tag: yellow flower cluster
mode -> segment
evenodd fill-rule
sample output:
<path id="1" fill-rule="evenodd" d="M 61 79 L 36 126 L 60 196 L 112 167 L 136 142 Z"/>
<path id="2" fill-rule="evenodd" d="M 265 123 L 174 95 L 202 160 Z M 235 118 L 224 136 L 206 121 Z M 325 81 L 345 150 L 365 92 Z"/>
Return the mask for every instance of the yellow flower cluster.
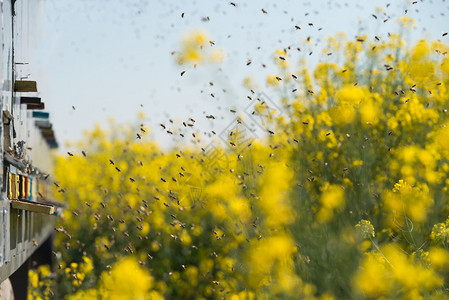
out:
<path id="1" fill-rule="evenodd" d="M 99 289 L 94 289 L 82 290 L 73 295 L 69 298 L 74 300 L 79 299 L 93 300 L 98 299 L 111 299 L 109 300 L 122 299 L 136 300 L 143 299 L 160 300 L 164 299 L 157 291 L 151 291 L 153 281 L 148 271 L 140 266 L 135 259 L 131 257 L 127 257 L 118 262 L 112 267 L 112 271 L 106 271 L 102 273 L 101 278 L 102 278 Z"/>
<path id="2" fill-rule="evenodd" d="M 51 287 L 52 283 L 50 266 L 46 265 L 42 265 L 35 269 L 30 269 L 28 273 L 29 282 L 28 285 L 29 288 L 28 299 L 38 299 L 36 300 L 49 299 L 54 294 L 50 287 Z"/>
<path id="3" fill-rule="evenodd" d="M 364 238 L 371 238 L 375 237 L 375 231 L 370 221 L 366 220 L 362 220 L 354 227 L 357 229 L 358 229 Z"/>
<path id="4" fill-rule="evenodd" d="M 432 229 L 431 234 L 431 238 L 434 242 L 444 244 L 442 245 L 447 246 L 449 241 L 449 218 L 444 222 L 435 224 Z"/>
<path id="5" fill-rule="evenodd" d="M 177 59 L 180 65 L 195 65 L 203 63 L 221 63 L 224 59 L 224 55 L 223 50 L 219 49 L 215 47 L 215 42 L 209 39 L 208 35 L 204 31 L 196 30 L 188 33 L 184 38 L 182 42 L 182 49 L 178 53 Z"/>
<path id="6" fill-rule="evenodd" d="M 377 252 L 371 252 L 367 253 L 362 261 L 361 266 L 354 279 L 356 285 L 362 295 L 373 298 L 386 297 L 390 299 L 398 298 L 402 291 L 404 299 L 422 299 L 422 295 L 426 294 L 430 291 L 443 284 L 443 278 L 435 273 L 432 268 L 428 268 L 425 264 L 413 261 L 413 259 L 402 252 L 402 250 L 393 245 L 385 245 Z M 447 253 L 443 250 L 445 254 L 447 258 Z"/>

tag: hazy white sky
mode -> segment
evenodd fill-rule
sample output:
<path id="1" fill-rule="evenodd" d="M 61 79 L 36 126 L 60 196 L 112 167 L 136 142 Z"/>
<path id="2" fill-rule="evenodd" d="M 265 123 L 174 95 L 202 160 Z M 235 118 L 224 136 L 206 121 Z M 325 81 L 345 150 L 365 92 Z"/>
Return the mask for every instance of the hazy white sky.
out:
<path id="1" fill-rule="evenodd" d="M 222 130 L 233 118 L 230 108 L 241 110 L 248 105 L 247 93 L 242 84 L 243 78 L 250 75 L 259 81 L 259 89 L 275 99 L 277 95 L 269 93 L 264 81 L 265 76 L 274 71 L 271 56 L 276 49 L 292 46 L 297 47 L 309 36 L 318 43 L 317 50 L 323 37 L 345 31 L 349 37 L 362 33 L 384 36 L 397 29 L 396 18 L 406 13 L 417 20 L 418 24 L 411 39 L 426 38 L 440 39 L 449 44 L 449 36 L 442 37 L 442 33 L 449 31 L 449 3 L 442 0 L 424 0 L 416 2 L 399 0 L 381 1 L 354 0 L 342 1 L 234 1 L 235 7 L 228 1 L 209 0 L 177 1 L 130 0 L 44 0 L 41 30 L 41 42 L 36 50 L 35 62 L 39 70 L 37 77 L 41 94 L 50 112 L 58 140 L 62 147 L 66 141 L 81 139 L 83 129 L 92 128 L 96 122 L 107 124 L 108 118 L 112 117 L 119 123 L 136 123 L 138 111 L 144 111 L 147 117 L 144 123 L 151 127 L 153 136 L 164 145 L 170 145 L 170 137 L 159 127 L 160 122 L 169 125 L 168 119 L 182 121 L 192 117 L 197 120 L 197 127 L 203 131 Z M 192 69 L 177 65 L 175 58 L 170 52 L 180 50 L 182 37 L 193 29 L 204 29 L 217 48 L 225 50 L 226 57 L 223 64 Z M 310 56 L 305 54 L 310 61 L 317 61 L 321 58 L 318 50 Z M 382 7 L 387 15 L 376 12 L 376 7 Z M 217 120 L 210 120 L 204 116 L 214 114 Z M 179 76 L 182 70 L 188 70 L 183 77 Z M 296 30 L 295 25 L 301 26 L 301 30 Z M 377 20 L 372 16 L 373 12 L 378 16 Z M 253 62 L 247 66 L 249 58 Z M 264 62 L 268 68 L 261 67 Z"/>

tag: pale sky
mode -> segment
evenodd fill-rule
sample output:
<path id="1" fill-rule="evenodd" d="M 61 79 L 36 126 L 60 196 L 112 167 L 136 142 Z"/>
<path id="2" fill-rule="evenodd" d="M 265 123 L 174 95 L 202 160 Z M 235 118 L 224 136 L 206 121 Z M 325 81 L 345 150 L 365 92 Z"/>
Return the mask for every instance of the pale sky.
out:
<path id="1" fill-rule="evenodd" d="M 92 128 L 96 122 L 106 125 L 111 116 L 118 123 L 136 123 L 139 110 L 146 114 L 145 125 L 151 127 L 152 135 L 165 147 L 172 145 L 172 136 L 168 136 L 159 124 L 164 123 L 170 129 L 168 118 L 181 122 L 191 117 L 197 121 L 195 126 L 203 131 L 222 130 L 236 117 L 229 110 L 236 109 L 238 114 L 248 105 L 247 92 L 241 81 L 247 76 L 252 76 L 259 84 L 258 92 L 264 92 L 273 100 L 278 96 L 265 87 L 265 77 L 275 71 L 271 58 L 274 51 L 288 46 L 301 47 L 303 41 L 309 36 L 319 44 L 312 55 L 301 54 L 314 63 L 323 57 L 318 50 L 324 37 L 344 31 L 349 37 L 362 33 L 387 37 L 387 32 L 397 32 L 396 18 L 405 14 L 417 20 L 417 25 L 410 38 L 414 40 L 422 38 L 440 39 L 449 44 L 449 36 L 442 37 L 443 32 L 449 32 L 449 2 L 441 0 L 422 0 L 413 5 L 411 1 L 362 1 L 358 0 L 338 1 L 233 1 L 237 6 L 230 5 L 230 1 L 206 0 L 184 1 L 118 0 L 44 0 L 42 9 L 40 42 L 35 52 L 34 63 L 38 70 L 34 76 L 38 79 L 40 93 L 50 112 L 56 135 L 62 150 L 73 149 L 65 146 L 65 142 L 81 139 L 83 130 Z M 170 52 L 181 50 L 181 39 L 194 28 L 206 31 L 215 45 L 226 53 L 224 61 L 220 65 L 200 66 L 195 69 L 177 65 L 175 57 Z M 376 7 L 381 7 L 387 15 L 376 11 Z M 206 119 L 210 114 L 215 116 L 216 120 Z M 187 70 L 184 76 L 179 76 L 183 70 Z M 301 26 L 301 30 L 295 29 L 295 25 Z M 377 21 L 371 14 L 378 15 Z M 247 66 L 248 59 L 253 63 Z"/>

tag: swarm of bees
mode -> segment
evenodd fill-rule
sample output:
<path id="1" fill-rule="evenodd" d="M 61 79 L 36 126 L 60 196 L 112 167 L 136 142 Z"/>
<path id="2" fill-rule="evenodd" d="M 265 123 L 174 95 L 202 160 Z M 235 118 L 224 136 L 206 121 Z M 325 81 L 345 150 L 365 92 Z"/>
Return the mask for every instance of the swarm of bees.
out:
<path id="1" fill-rule="evenodd" d="M 210 244 L 207 254 L 215 263 L 221 255 L 220 249 L 234 234 L 243 235 L 248 243 L 262 243 L 272 232 L 266 229 L 257 215 L 254 220 L 236 220 L 227 224 L 206 224 L 212 228 L 212 239 L 205 242 L 194 238 L 190 242 L 185 233 L 193 232 L 201 224 L 193 224 L 190 215 L 215 204 L 205 196 L 202 186 L 197 192 L 195 184 L 209 186 L 224 174 L 234 180 L 240 196 L 251 200 L 250 213 L 258 213 L 255 202 L 261 199 L 256 187 L 270 170 L 270 164 L 281 160 L 283 150 L 289 146 L 300 151 L 307 149 L 307 137 L 289 135 L 291 131 L 281 132 L 277 127 L 258 124 L 268 144 L 264 157 L 266 163 L 253 160 L 256 144 L 249 140 L 240 140 L 236 137 L 239 131 L 234 129 L 216 130 L 224 115 L 233 117 L 233 125 L 243 125 L 248 133 L 254 130 L 237 115 L 241 113 L 252 120 L 266 107 L 265 119 L 281 119 L 265 103 L 256 86 L 246 89 L 246 96 L 239 99 L 252 104 L 243 109 L 240 103 L 232 108 L 219 106 L 226 91 L 218 89 L 219 83 L 208 80 L 203 82 L 204 92 L 201 96 L 206 97 L 210 103 L 217 104 L 217 113 L 204 109 L 197 122 L 193 117 L 175 118 L 168 117 L 159 121 L 155 131 L 169 138 L 180 142 L 167 154 L 149 147 L 147 128 L 142 124 L 132 132 L 132 141 L 121 150 L 102 160 L 104 170 L 97 175 L 107 177 L 112 186 L 98 185 L 92 193 L 94 200 L 86 199 L 80 207 L 70 208 L 70 219 L 91 224 L 90 230 L 96 235 L 104 238 L 100 241 L 92 241 L 95 246 L 83 243 L 76 233 L 69 234 L 65 225 L 54 229 L 64 237 L 64 246 L 68 249 L 89 255 L 92 250 L 105 256 L 106 270 L 111 271 L 111 264 L 121 255 L 139 255 L 138 265 L 150 269 L 156 266 L 164 271 L 159 277 L 170 280 L 176 272 L 184 272 L 197 263 L 195 253 Z M 274 62 L 283 64 L 292 60 L 293 55 L 311 56 L 319 41 L 308 33 L 322 30 L 317 19 L 288 27 L 296 36 L 304 33 L 302 44 L 285 45 L 283 54 L 273 54 Z M 280 75 L 274 75 L 275 84 L 289 88 L 282 92 L 289 98 L 301 97 L 314 104 L 321 95 L 320 90 L 313 84 L 306 86 L 300 84 L 304 77 L 300 72 L 290 73 L 286 71 Z M 295 176 L 302 179 L 294 182 L 295 188 L 306 191 L 310 187 L 317 187 L 325 171 L 331 168 L 330 163 L 313 157 L 311 164 L 317 167 L 304 170 L 293 169 Z M 413 84 L 405 87 L 397 87 L 390 92 L 398 99 L 423 92 L 432 96 L 433 86 L 422 90 L 420 85 Z M 354 135 L 351 131 L 338 137 L 330 127 L 321 135 L 328 140 L 338 138 L 339 148 L 348 139 L 359 139 L 365 142 L 360 148 L 368 147 L 369 139 Z M 384 37 L 376 35 L 372 37 L 356 36 L 350 39 L 359 47 L 380 51 L 371 42 L 379 46 Z M 210 272 L 199 275 L 212 286 L 214 292 L 219 291 L 226 293 L 225 280 Z M 78 159 L 84 162 L 93 160 L 96 154 L 93 149 L 84 149 L 79 156 L 76 151 L 67 151 L 66 159 L 73 161 Z M 157 265 L 169 247 L 180 250 L 179 258 L 168 266 Z M 268 62 L 259 62 L 259 58 L 253 57 L 238 61 L 246 69 L 271 67 Z M 302 116 L 294 125 L 312 131 L 316 120 Z M 400 69 L 394 60 L 379 65 L 379 70 L 393 74 Z M 63 197 L 77 197 L 73 187 L 63 187 L 55 180 L 54 185 L 59 192 L 64 193 Z M 346 178 L 353 175 L 353 168 L 349 166 L 336 170 L 332 176 Z M 390 17 L 377 12 L 369 15 L 370 22 L 386 22 Z M 148 146 L 148 154 L 141 156 L 133 155 L 132 145 Z M 342 76 L 350 75 L 353 71 L 350 65 L 336 67 L 334 72 Z M 259 8 L 258 14 L 267 20 L 276 12 L 268 8 Z M 180 72 L 179 81 L 189 80 L 194 73 L 192 68 Z M 225 140 L 224 154 L 219 152 L 212 139 Z M 243 4 L 230 2 L 231 9 L 236 12 L 244 8 Z M 154 219 L 165 224 L 165 228 L 152 228 Z M 361 81 L 350 80 L 348 85 L 360 87 L 365 84 Z M 190 141 L 197 151 L 187 151 L 184 146 Z M 204 22 L 214 23 L 213 15 L 200 18 Z M 219 39 L 206 42 L 209 48 L 219 44 Z M 169 162 L 155 164 L 155 157 L 162 157 Z M 181 18 L 187 21 L 192 15 L 181 12 Z M 386 136 L 393 138 L 397 131 L 385 131 Z M 325 59 L 332 59 L 333 52 L 327 51 Z M 141 173 L 149 166 L 154 169 L 147 174 Z M 208 216 L 201 214 L 203 223 L 209 222 Z M 292 110 L 291 103 L 286 103 L 284 110 Z M 412 13 L 412 9 L 406 9 L 403 14 Z M 227 165 L 219 160 L 230 160 Z M 207 126 L 207 130 L 199 130 L 203 126 Z M 447 37 L 447 31 L 440 36 Z M 176 16 L 179 21 L 179 10 Z M 127 161 L 130 157 L 135 160 Z M 232 265 L 232 272 L 236 271 Z"/>

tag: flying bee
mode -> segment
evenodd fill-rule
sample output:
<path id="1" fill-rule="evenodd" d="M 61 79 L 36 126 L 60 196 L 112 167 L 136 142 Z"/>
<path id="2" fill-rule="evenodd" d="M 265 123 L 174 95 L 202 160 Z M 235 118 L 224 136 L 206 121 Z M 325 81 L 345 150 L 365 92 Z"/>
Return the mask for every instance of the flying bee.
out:
<path id="1" fill-rule="evenodd" d="M 68 155 L 70 156 L 74 156 L 71 152 L 67 152 Z"/>
<path id="2" fill-rule="evenodd" d="M 117 167 L 114 168 L 119 172 L 121 172 L 121 170 Z"/>
<path id="3" fill-rule="evenodd" d="M 185 13 L 183 12 L 181 15 L 182 18 L 184 18 Z"/>
<path id="4" fill-rule="evenodd" d="M 265 14 L 267 14 L 267 11 L 266 10 L 262 8 L 261 11 Z"/>
<path id="5" fill-rule="evenodd" d="M 135 134 L 137 135 L 137 139 L 141 139 L 141 135 L 139 133 Z"/>
<path id="6" fill-rule="evenodd" d="M 296 81 L 297 77 L 297 76 L 293 74 L 291 75 Z"/>
<path id="7" fill-rule="evenodd" d="M 296 25 L 295 26 L 296 30 L 300 30 L 302 28 L 300 26 Z"/>
<path id="8" fill-rule="evenodd" d="M 179 74 L 182 76 L 187 72 L 185 71 L 183 71 Z"/>
<path id="9" fill-rule="evenodd" d="M 80 214 L 75 210 L 72 211 L 73 215 L 77 216 Z"/>

